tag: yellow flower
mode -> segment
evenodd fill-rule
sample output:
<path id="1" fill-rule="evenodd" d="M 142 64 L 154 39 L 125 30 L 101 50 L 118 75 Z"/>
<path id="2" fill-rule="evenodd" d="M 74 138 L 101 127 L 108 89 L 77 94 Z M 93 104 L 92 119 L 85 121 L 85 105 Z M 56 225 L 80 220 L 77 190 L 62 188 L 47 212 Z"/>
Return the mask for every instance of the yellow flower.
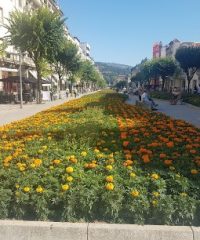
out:
<path id="1" fill-rule="evenodd" d="M 15 194 L 16 197 L 19 197 L 20 196 L 20 192 L 16 191 Z"/>
<path id="2" fill-rule="evenodd" d="M 67 173 L 73 173 L 74 170 L 73 167 L 67 167 L 66 170 Z"/>
<path id="3" fill-rule="evenodd" d="M 132 172 L 130 173 L 130 177 L 135 178 L 136 176 L 136 174 Z"/>
<path id="4" fill-rule="evenodd" d="M 9 167 L 11 165 L 8 163 L 4 163 L 4 165 L 3 163 L 4 167 Z"/>
<path id="5" fill-rule="evenodd" d="M 37 194 L 38 193 L 40 193 L 44 192 L 44 189 L 40 186 L 38 186 L 36 189 Z"/>
<path id="6" fill-rule="evenodd" d="M 37 153 L 42 154 L 44 151 L 42 149 L 37 151 L 39 152 Z"/>
<path id="7" fill-rule="evenodd" d="M 152 179 L 155 180 L 159 179 L 159 175 L 155 173 L 154 172 L 151 176 Z"/>
<path id="8" fill-rule="evenodd" d="M 27 193 L 28 192 L 30 192 L 30 187 L 27 186 L 23 188 L 23 191 Z"/>
<path id="9" fill-rule="evenodd" d="M 158 202 L 157 200 L 153 200 L 152 203 L 152 204 L 154 207 L 157 206 Z"/>
<path id="10" fill-rule="evenodd" d="M 114 188 L 114 184 L 112 183 L 107 183 L 105 187 L 106 187 L 107 190 L 112 191 Z"/>
<path id="11" fill-rule="evenodd" d="M 69 182 L 72 182 L 73 181 L 73 177 L 71 176 L 69 176 L 65 179 Z"/>
<path id="12" fill-rule="evenodd" d="M 179 194 L 183 197 L 189 196 L 188 195 L 188 194 L 184 192 L 183 192 Z"/>
<path id="13" fill-rule="evenodd" d="M 94 150 L 95 153 L 99 153 L 100 151 L 97 149 Z"/>
<path id="14" fill-rule="evenodd" d="M 67 184 L 62 185 L 61 187 L 63 191 L 67 191 L 69 189 L 69 185 Z"/>
<path id="15" fill-rule="evenodd" d="M 40 159 L 34 159 L 33 164 L 35 164 L 36 167 L 38 167 L 42 164 L 42 160 Z"/>
<path id="16" fill-rule="evenodd" d="M 33 163 L 31 164 L 30 165 L 31 168 L 35 168 L 37 166 Z"/>
<path id="17" fill-rule="evenodd" d="M 107 176 L 106 179 L 107 182 L 113 182 L 113 176 L 111 175 L 109 176 Z"/>
<path id="18" fill-rule="evenodd" d="M 131 166 L 127 166 L 127 169 L 132 170 L 134 168 Z"/>
<path id="19" fill-rule="evenodd" d="M 42 146 L 42 147 L 45 151 L 47 148 L 47 146 Z"/>
<path id="20" fill-rule="evenodd" d="M 135 190 L 134 189 L 131 193 L 132 196 L 134 197 L 138 197 L 140 195 L 139 191 Z"/>
<path id="21" fill-rule="evenodd" d="M 20 171 L 25 171 L 25 167 L 21 166 L 19 168 Z"/>
<path id="22" fill-rule="evenodd" d="M 113 169 L 112 165 L 107 165 L 106 168 L 106 170 L 111 171 Z"/>
<path id="23" fill-rule="evenodd" d="M 19 184 L 15 184 L 15 186 L 18 190 L 19 186 L 20 188 Z"/>
<path id="24" fill-rule="evenodd" d="M 85 157 L 86 155 L 87 157 L 87 152 L 83 151 L 82 153 L 81 151 L 81 156 Z"/>
<path id="25" fill-rule="evenodd" d="M 198 170 L 194 169 L 192 169 L 191 172 L 191 174 L 195 175 L 198 174 Z"/>
<path id="26" fill-rule="evenodd" d="M 155 197 L 159 197 L 160 195 L 160 193 L 158 192 L 153 192 L 153 196 Z"/>
<path id="27" fill-rule="evenodd" d="M 53 160 L 53 163 L 57 165 L 62 161 L 58 159 L 54 159 L 56 160 Z"/>
<path id="28" fill-rule="evenodd" d="M 108 157 L 113 158 L 114 154 L 112 153 L 108 155 L 110 156 Z"/>

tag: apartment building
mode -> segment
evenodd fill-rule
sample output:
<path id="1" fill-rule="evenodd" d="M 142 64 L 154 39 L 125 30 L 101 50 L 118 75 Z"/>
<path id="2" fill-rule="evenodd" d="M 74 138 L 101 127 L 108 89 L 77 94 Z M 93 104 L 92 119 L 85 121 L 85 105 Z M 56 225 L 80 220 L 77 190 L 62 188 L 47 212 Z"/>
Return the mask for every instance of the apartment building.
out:
<path id="1" fill-rule="evenodd" d="M 19 91 L 19 72 L 20 60 L 19 53 L 12 45 L 3 50 L 4 54 L 0 56 L 0 93 L 5 92 L 8 94 Z M 56 12 L 62 16 L 63 16 L 63 12 L 59 7 L 56 1 L 57 0 L 0 0 L 0 43 L 3 43 L 3 39 L 7 34 L 7 30 L 3 26 L 3 24 L 6 24 L 6 19 L 8 19 L 11 12 L 15 10 L 26 11 L 31 11 L 40 7 L 47 6 L 52 12 Z M 94 65 L 94 60 L 90 56 L 90 47 L 88 43 L 81 43 L 77 37 L 72 37 L 66 25 L 64 28 L 65 35 L 67 39 L 77 46 L 79 55 L 82 60 L 89 60 Z M 37 74 L 35 70 L 35 66 L 32 60 L 27 56 L 23 56 L 22 63 L 22 69 L 23 77 L 27 79 L 33 79 L 36 81 L 30 80 L 31 88 L 36 89 L 36 84 Z M 52 74 L 48 80 L 54 85 L 58 85 L 59 80 L 57 74 Z M 62 84 L 64 85 L 66 81 L 68 76 L 65 76 L 65 80 Z"/>
<path id="2" fill-rule="evenodd" d="M 12 94 L 19 91 L 19 77 L 20 58 L 19 53 L 13 46 L 9 46 L 4 50 L 0 57 L 0 93 L 4 93 L 8 95 Z M 39 7 L 46 6 L 52 11 L 57 12 L 62 16 L 63 14 L 62 12 L 54 0 L 0 0 L 0 43 L 2 44 L 5 36 L 8 35 L 7 31 L 2 24 L 6 24 L 8 18 L 11 12 L 15 10 L 24 11 L 30 11 Z M 37 75 L 35 70 L 35 66 L 32 60 L 26 55 L 22 59 L 22 67 L 23 71 L 22 72 L 24 79 L 25 85 L 34 89 L 35 92 L 36 86 L 36 81 Z M 57 81 L 58 77 L 54 74 L 52 78 L 56 83 Z M 66 26 L 65 33 L 69 32 L 68 31 Z M 42 82 L 47 83 L 45 80 Z"/>

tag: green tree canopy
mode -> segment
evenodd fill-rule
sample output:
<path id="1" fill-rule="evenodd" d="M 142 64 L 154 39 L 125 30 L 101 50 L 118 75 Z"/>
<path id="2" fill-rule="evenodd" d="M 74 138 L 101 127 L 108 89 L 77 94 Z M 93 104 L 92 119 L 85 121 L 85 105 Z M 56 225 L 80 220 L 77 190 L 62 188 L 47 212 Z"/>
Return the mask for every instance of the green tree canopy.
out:
<path id="1" fill-rule="evenodd" d="M 167 78 L 167 77 L 172 76 L 175 72 L 177 68 L 177 66 L 174 60 L 170 58 L 158 58 L 154 59 L 146 61 L 142 64 L 141 65 L 139 70 L 136 74 L 136 75 L 132 77 L 132 81 L 136 82 L 145 83 L 147 82 L 148 84 L 150 83 L 150 79 L 155 78 L 160 76 L 162 79 L 163 80 L 162 85 L 162 90 L 164 87 L 165 82 Z"/>
<path id="2" fill-rule="evenodd" d="M 61 82 L 63 78 L 64 75 L 67 75 L 71 77 L 71 75 L 75 74 L 80 68 L 80 58 L 78 55 L 78 50 L 76 46 L 73 43 L 66 39 L 60 46 L 59 50 L 56 52 L 53 58 L 53 65 L 59 77 L 59 89 L 63 88 L 62 87 Z"/>
<path id="3" fill-rule="evenodd" d="M 162 78 L 162 91 L 164 88 L 167 77 L 173 76 L 175 74 L 177 67 L 177 65 L 175 61 L 171 58 L 165 57 L 167 58 L 160 58 L 153 60 L 152 64 L 154 69 L 154 72 L 159 76 Z"/>
<path id="4" fill-rule="evenodd" d="M 193 77 L 196 72 L 200 67 L 200 47 L 180 47 L 177 51 L 175 57 L 178 62 L 185 73 L 187 78 L 188 84 L 187 89 L 188 87 L 188 92 L 190 88 L 190 83 Z"/>
<path id="5" fill-rule="evenodd" d="M 37 101 L 39 104 L 41 101 L 41 65 L 43 65 L 45 59 L 53 58 L 55 54 L 59 49 L 63 41 L 64 36 L 64 32 L 63 28 L 64 20 L 57 14 L 50 11 L 46 8 L 40 8 L 30 12 L 25 12 L 15 11 L 11 13 L 6 26 L 10 35 L 9 36 L 10 43 L 22 52 L 27 52 L 34 62 L 36 67 L 37 75 L 38 80 L 37 85 L 38 92 Z"/>

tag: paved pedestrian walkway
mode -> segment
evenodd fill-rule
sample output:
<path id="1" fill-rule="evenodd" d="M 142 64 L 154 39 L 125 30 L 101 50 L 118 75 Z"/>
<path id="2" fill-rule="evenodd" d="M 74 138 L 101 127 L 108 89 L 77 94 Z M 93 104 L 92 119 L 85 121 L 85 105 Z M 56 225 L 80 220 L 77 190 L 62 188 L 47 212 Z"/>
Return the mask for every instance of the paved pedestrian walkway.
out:
<path id="1" fill-rule="evenodd" d="M 41 104 L 31 103 L 24 104 L 22 109 L 21 109 L 19 104 L 0 104 L 0 126 L 7 124 L 14 121 L 20 120 L 33 115 L 39 112 L 54 106 L 59 105 L 70 100 L 74 99 L 74 97 L 68 97 L 70 98 L 56 100 L 54 101 L 49 101 Z M 76 98 L 79 98 L 88 94 L 81 94 L 83 95 L 80 95 Z"/>
<path id="2" fill-rule="evenodd" d="M 186 104 L 182 105 L 178 104 L 176 105 L 172 105 L 168 102 L 170 101 L 154 99 L 157 104 L 159 105 L 158 107 L 158 111 L 163 113 L 167 115 L 176 119 L 179 119 L 184 120 L 190 123 L 199 128 L 200 128 L 200 107 L 197 107 L 190 104 Z M 127 103 L 130 104 L 135 104 L 135 101 L 139 99 L 137 98 L 139 97 L 135 96 L 130 95 L 128 100 Z"/>

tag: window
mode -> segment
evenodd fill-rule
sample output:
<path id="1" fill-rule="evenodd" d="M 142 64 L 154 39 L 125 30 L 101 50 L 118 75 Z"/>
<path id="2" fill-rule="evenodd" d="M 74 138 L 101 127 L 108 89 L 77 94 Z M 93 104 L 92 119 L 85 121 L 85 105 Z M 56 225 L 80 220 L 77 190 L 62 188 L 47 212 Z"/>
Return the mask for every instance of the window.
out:
<path id="1" fill-rule="evenodd" d="M 0 8 L 0 23 L 3 23 L 3 10 L 4 9 Z"/>

